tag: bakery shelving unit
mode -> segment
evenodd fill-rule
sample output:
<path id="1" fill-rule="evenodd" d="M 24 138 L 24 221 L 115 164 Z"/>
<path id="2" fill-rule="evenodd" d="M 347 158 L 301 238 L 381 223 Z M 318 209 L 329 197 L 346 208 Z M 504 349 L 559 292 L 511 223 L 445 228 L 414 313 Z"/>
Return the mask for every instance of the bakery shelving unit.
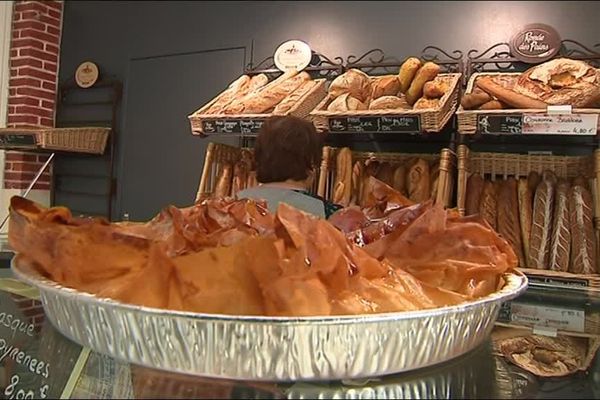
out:
<path id="1" fill-rule="evenodd" d="M 554 169 L 559 177 L 572 177 L 582 173 L 590 182 L 590 187 L 594 200 L 594 219 L 597 253 L 600 242 L 600 205 L 598 196 L 600 181 L 600 155 L 598 135 L 543 135 L 523 134 L 522 129 L 523 116 L 532 113 L 545 113 L 547 110 L 522 110 L 464 111 L 461 106 L 457 112 L 458 126 L 458 166 L 457 205 L 460 212 L 464 213 L 469 172 L 475 172 L 501 178 L 508 176 L 526 177 L 531 170 Z M 511 54 L 508 43 L 499 43 L 483 51 L 472 50 L 467 53 L 466 70 L 467 93 L 472 89 L 475 77 L 479 74 L 509 74 L 520 73 L 533 66 L 520 61 Z M 544 288 L 550 293 L 557 293 L 561 290 L 592 292 L 596 297 L 600 290 L 600 274 L 582 275 L 569 273 L 523 268 L 532 286 Z M 562 57 L 585 61 L 596 68 L 600 68 L 600 53 L 573 40 L 562 40 L 560 52 L 554 58 Z M 600 109 L 573 109 L 573 113 L 600 113 Z M 592 47 L 598 49 L 600 44 Z"/>

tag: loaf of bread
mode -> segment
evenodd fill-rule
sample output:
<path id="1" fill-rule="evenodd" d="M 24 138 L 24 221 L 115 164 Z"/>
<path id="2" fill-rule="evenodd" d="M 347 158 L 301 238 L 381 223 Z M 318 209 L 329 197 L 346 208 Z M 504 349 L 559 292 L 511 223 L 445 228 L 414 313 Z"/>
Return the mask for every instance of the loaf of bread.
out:
<path id="1" fill-rule="evenodd" d="M 234 98 L 244 92 L 244 89 L 247 88 L 251 80 L 251 78 L 247 75 L 243 75 L 237 79 L 228 86 L 218 97 L 213 104 L 203 113 L 208 114 L 218 114 L 222 113 L 226 106 L 230 104 Z"/>
<path id="2" fill-rule="evenodd" d="M 472 174 L 469 178 L 467 182 L 466 194 L 465 209 L 465 214 L 466 216 L 478 214 L 480 213 L 480 203 L 483 190 L 484 186 L 484 179 L 478 174 Z"/>
<path id="3" fill-rule="evenodd" d="M 370 77 L 362 71 L 355 69 L 351 69 L 343 74 L 335 78 L 331 83 L 329 87 L 329 94 L 334 98 L 346 93 L 364 103 L 367 101 L 371 94 L 371 86 Z"/>
<path id="4" fill-rule="evenodd" d="M 255 170 L 253 170 L 248 173 L 246 188 L 252 188 L 258 186 L 257 175 Z"/>
<path id="5" fill-rule="evenodd" d="M 263 74 L 259 74 L 252 77 L 247 87 L 248 88 L 243 89 L 240 94 L 241 96 L 254 94 L 264 89 L 269 82 L 267 75 Z"/>
<path id="6" fill-rule="evenodd" d="M 340 149 L 336 159 L 336 174 L 335 183 L 333 191 L 333 202 L 345 206 L 349 206 L 352 193 L 352 176 L 353 172 L 352 153 L 349 148 L 345 147 Z"/>
<path id="7" fill-rule="evenodd" d="M 361 197 L 362 193 L 362 189 L 364 170 L 363 163 L 360 161 L 356 161 L 353 167 L 352 174 L 352 191 L 351 204 L 356 204 L 354 205 L 362 206 L 363 202 Z"/>
<path id="8" fill-rule="evenodd" d="M 523 244 L 524 258 L 526 265 L 522 265 L 522 267 L 529 265 L 530 255 L 530 246 L 531 230 L 533 214 L 533 199 L 535 191 L 531 191 L 528 185 L 528 180 L 524 178 L 520 178 L 518 182 L 519 219 L 521 231 L 521 236 Z"/>
<path id="9" fill-rule="evenodd" d="M 528 189 L 532 195 L 532 208 L 533 206 L 533 198 L 535 194 L 537 187 L 541 181 L 541 177 L 539 173 L 535 171 L 531 171 L 528 175 L 527 180 Z"/>
<path id="10" fill-rule="evenodd" d="M 426 83 L 436 78 L 440 71 L 440 66 L 432 62 L 426 62 L 417 72 L 408 89 L 406 93 L 406 99 L 409 104 L 414 105 L 418 99 L 422 97 L 423 93 L 423 88 Z"/>
<path id="11" fill-rule="evenodd" d="M 592 196 L 589 191 L 581 186 L 572 186 L 569 192 L 569 202 L 571 241 L 571 257 L 569 267 L 569 272 L 581 274 L 591 274 L 598 273 L 594 228 L 593 227 L 593 219 Z"/>
<path id="12" fill-rule="evenodd" d="M 393 183 L 392 187 L 403 195 L 407 197 L 406 178 L 407 173 L 405 165 L 401 165 L 397 166 L 394 172 Z"/>
<path id="13" fill-rule="evenodd" d="M 501 102 L 497 100 L 491 100 L 478 107 L 479 110 L 489 110 L 502 109 L 506 108 L 504 104 Z"/>
<path id="14" fill-rule="evenodd" d="M 589 190 L 589 183 L 587 179 L 583 176 L 581 175 L 579 175 L 572 179 L 572 186 L 577 186 L 575 185 L 581 186 Z"/>
<path id="15" fill-rule="evenodd" d="M 366 110 L 367 108 L 365 104 L 356 98 L 351 96 L 349 93 L 345 93 L 336 98 L 331 102 L 327 108 L 328 111 L 333 112 L 344 112 L 362 110 Z"/>
<path id="16" fill-rule="evenodd" d="M 506 88 L 494 81 L 491 77 L 484 76 L 477 79 L 476 82 L 477 86 L 498 100 L 515 108 L 526 109 L 546 109 L 547 104 L 542 101 L 529 97 Z"/>
<path id="17" fill-rule="evenodd" d="M 372 110 L 380 110 L 403 109 L 410 109 L 412 108 L 406 101 L 404 97 L 390 96 L 384 96 L 370 102 L 369 109 Z"/>
<path id="18" fill-rule="evenodd" d="M 377 173 L 376 178 L 389 186 L 393 186 L 394 170 L 391 164 L 387 162 L 382 162 L 380 165 L 379 171 Z"/>
<path id="19" fill-rule="evenodd" d="M 570 105 L 574 107 L 595 106 L 600 98 L 600 73 L 597 69 L 583 61 L 563 58 L 558 58 L 533 67 L 521 74 L 514 87 L 515 92 L 541 101 L 548 104 L 557 105 Z"/>
<path id="20" fill-rule="evenodd" d="M 526 265 L 523 250 L 519 217 L 519 208 L 518 199 L 517 182 L 515 178 L 510 177 L 501 184 L 497 207 L 498 207 L 497 217 L 498 231 L 511 245 L 519 260 L 519 264 L 522 268 Z"/>
<path id="21" fill-rule="evenodd" d="M 554 203 L 555 183 L 550 179 L 542 179 L 536 190 L 534 197 L 533 218 L 530 240 L 530 259 L 527 265 L 531 268 L 540 269 L 548 269 L 549 265 L 550 248 L 552 228 L 552 223 Z"/>
<path id="22" fill-rule="evenodd" d="M 248 177 L 248 167 L 246 163 L 240 160 L 234 165 L 233 174 L 232 186 L 231 191 L 231 195 L 234 196 L 240 191 L 245 189 L 247 185 Z"/>
<path id="23" fill-rule="evenodd" d="M 554 208 L 553 225 L 552 230 L 550 251 L 549 268 L 550 270 L 566 272 L 569 269 L 571 241 L 570 222 L 569 201 L 568 197 L 569 185 L 567 181 L 561 181 L 556 185 Z"/>
<path id="24" fill-rule="evenodd" d="M 429 163 L 425 160 L 419 159 L 411 165 L 409 169 L 407 183 L 408 195 L 411 200 L 417 203 L 423 202 L 429 199 L 430 195 L 430 176 Z"/>
<path id="25" fill-rule="evenodd" d="M 439 108 L 440 100 L 441 99 L 430 99 L 423 97 L 422 97 L 414 104 L 413 109 L 417 110 L 422 109 L 435 109 Z"/>
<path id="26" fill-rule="evenodd" d="M 397 75 L 388 75 L 384 76 L 380 76 L 372 79 L 371 84 L 371 93 L 370 97 L 372 101 L 383 96 L 395 96 L 399 93 L 400 89 L 400 83 Z"/>
<path id="27" fill-rule="evenodd" d="M 216 186 L 214 191 L 214 195 L 216 198 L 220 198 L 229 196 L 231 191 L 232 178 L 233 168 L 231 164 L 225 164 L 217 181 Z"/>
<path id="28" fill-rule="evenodd" d="M 497 228 L 497 193 L 496 186 L 493 182 L 486 180 L 484 184 L 480 202 L 479 214 L 495 231 Z"/>
<path id="29" fill-rule="evenodd" d="M 281 102 L 284 98 L 294 91 L 305 82 L 310 80 L 310 76 L 305 72 L 303 72 L 283 81 L 279 84 L 271 87 L 267 87 L 254 95 L 251 96 L 244 101 L 244 114 L 259 114 L 264 113 L 271 109 Z"/>
<path id="30" fill-rule="evenodd" d="M 400 92 L 405 93 L 407 92 L 417 72 L 421 68 L 422 64 L 418 58 L 412 57 L 406 60 L 401 66 L 399 72 L 398 78 L 400 83 Z"/>
<path id="31" fill-rule="evenodd" d="M 304 82 L 295 90 L 291 93 L 276 106 L 272 114 L 279 115 L 285 115 L 303 98 L 318 84 L 314 80 L 309 80 Z"/>
<path id="32" fill-rule="evenodd" d="M 448 90 L 448 84 L 444 81 L 443 81 L 438 78 L 432 81 L 426 82 L 423 88 L 423 93 L 424 97 L 431 99 L 438 99 L 444 96 L 444 95 Z"/>
<path id="33" fill-rule="evenodd" d="M 461 99 L 461 104 L 464 109 L 467 110 L 475 109 L 488 102 L 493 100 L 491 96 L 487 93 L 479 88 L 475 88 L 472 93 L 464 94 Z"/>

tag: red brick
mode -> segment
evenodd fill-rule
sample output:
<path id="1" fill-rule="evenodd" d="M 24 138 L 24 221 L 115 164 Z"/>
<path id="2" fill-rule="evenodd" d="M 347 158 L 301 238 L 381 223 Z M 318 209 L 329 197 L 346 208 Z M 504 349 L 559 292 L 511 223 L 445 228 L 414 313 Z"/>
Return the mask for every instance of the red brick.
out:
<path id="1" fill-rule="evenodd" d="M 38 31 L 39 30 L 29 29 L 25 29 L 20 32 L 20 38 L 32 38 L 41 40 L 46 41 L 52 43 L 58 43 L 58 37 L 54 35 Z M 44 29 L 45 31 L 45 26 Z"/>
<path id="2" fill-rule="evenodd" d="M 37 155 L 28 153 L 18 152 L 7 152 L 6 155 L 5 159 L 8 161 L 15 161 L 19 162 L 26 161 L 30 161 L 34 162 L 37 161 Z"/>
<path id="3" fill-rule="evenodd" d="M 4 182 L 4 188 L 7 189 L 22 189 L 27 187 L 24 183 L 8 181 L 6 179 Z"/>
<path id="4" fill-rule="evenodd" d="M 37 172 L 44 165 L 40 163 L 18 162 L 13 162 L 11 171 L 20 172 L 18 171 L 33 172 Z"/>
<path id="5" fill-rule="evenodd" d="M 40 125 L 44 126 L 45 127 L 54 127 L 54 120 L 49 118 L 41 118 L 40 121 Z"/>
<path id="6" fill-rule="evenodd" d="M 38 1 L 28 1 L 26 2 L 22 1 L 20 2 L 16 2 L 15 5 L 14 10 L 17 11 L 21 12 L 28 11 L 38 11 L 42 13 L 46 13 L 49 9 L 43 4 L 46 2 Z"/>
<path id="7" fill-rule="evenodd" d="M 60 50 L 59 47 L 56 46 L 52 44 L 47 43 L 45 46 L 45 50 L 47 51 L 55 54 L 59 54 Z"/>
<path id="8" fill-rule="evenodd" d="M 37 88 L 41 87 L 41 80 L 33 78 L 26 77 L 23 77 L 19 78 L 14 78 L 10 79 L 9 84 L 10 87 L 24 87 L 22 86 L 31 87 L 37 87 Z"/>
<path id="9" fill-rule="evenodd" d="M 19 74 L 20 76 L 24 76 L 33 77 L 52 82 L 56 82 L 56 75 L 38 70 L 28 67 L 24 67 L 19 69 Z"/>
<path id="10" fill-rule="evenodd" d="M 49 157 L 49 155 L 39 154 L 41 155 L 37 155 L 37 161 L 43 164 L 44 163 L 46 162 Z"/>
<path id="11" fill-rule="evenodd" d="M 42 88 L 47 90 L 56 91 L 56 84 L 51 82 L 43 82 L 42 84 Z"/>
<path id="12" fill-rule="evenodd" d="M 61 12 L 54 10 L 50 9 L 47 14 L 52 17 L 55 18 L 60 19 L 62 14 Z"/>
<path id="13" fill-rule="evenodd" d="M 16 49 L 12 49 L 10 53 L 10 57 L 12 58 L 13 57 L 17 57 L 18 55 L 18 51 Z"/>
<path id="14" fill-rule="evenodd" d="M 47 15 L 43 15 L 39 17 L 39 21 L 40 21 L 47 25 L 46 28 L 47 32 L 49 26 L 54 28 L 57 29 L 61 27 L 61 23 L 60 19 L 53 18 Z"/>
<path id="15" fill-rule="evenodd" d="M 13 164 L 9 162 L 5 162 L 4 169 L 4 171 L 11 171 L 12 165 Z"/>
<path id="16" fill-rule="evenodd" d="M 55 94 L 50 92 L 44 91 L 38 89 L 28 88 L 17 88 L 17 89 L 16 93 L 20 95 L 24 95 L 37 97 L 43 99 L 50 100 L 54 100 L 55 98 Z"/>
<path id="17" fill-rule="evenodd" d="M 33 116 L 13 115 L 9 115 L 8 118 L 8 124 L 17 124 L 31 126 L 39 126 L 40 121 L 39 117 Z"/>
<path id="18" fill-rule="evenodd" d="M 13 30 L 12 33 L 12 38 L 13 40 L 19 38 L 20 35 L 20 31 L 18 30 Z"/>
<path id="19" fill-rule="evenodd" d="M 16 69 L 11 69 L 11 77 L 15 77 L 18 76 L 18 70 Z"/>
<path id="20" fill-rule="evenodd" d="M 27 29 L 35 29 L 42 32 L 45 32 L 46 28 L 46 27 L 43 23 L 33 20 L 27 20 L 25 21 L 21 21 L 13 23 L 13 32 L 18 29 L 21 33 L 21 37 L 23 35 L 23 31 Z"/>
<path id="21" fill-rule="evenodd" d="M 19 55 L 22 56 L 30 56 L 39 59 L 56 63 L 58 59 L 57 55 L 42 51 L 41 51 L 34 49 L 28 48 L 24 48 L 26 49 L 20 49 L 19 51 Z"/>
<path id="22" fill-rule="evenodd" d="M 43 66 L 43 62 L 39 60 L 29 57 L 22 57 L 24 58 L 20 58 L 11 60 L 11 66 L 13 67 L 26 66 L 38 68 L 42 68 Z"/>
<path id="23" fill-rule="evenodd" d="M 19 12 L 14 12 L 13 15 L 13 22 L 15 22 L 21 20 L 22 16 L 23 13 Z"/>
<path id="24" fill-rule="evenodd" d="M 9 171 L 4 173 L 4 179 L 12 181 L 31 181 L 35 177 L 35 173 L 25 173 Z"/>
<path id="25" fill-rule="evenodd" d="M 42 100 L 41 103 L 41 107 L 47 109 L 54 109 L 55 104 L 54 102 Z"/>
<path id="26" fill-rule="evenodd" d="M 36 115 L 36 116 L 49 118 L 53 117 L 53 112 L 37 107 L 35 107 L 23 105 L 24 106 L 17 106 L 15 111 L 19 114 L 25 114 Z"/>
<path id="27" fill-rule="evenodd" d="M 45 3 L 47 6 L 57 10 L 60 11 L 63 9 L 63 5 L 62 1 L 45 1 Z"/>
<path id="28" fill-rule="evenodd" d="M 60 34 L 61 32 L 59 28 L 56 28 L 52 26 L 48 25 L 46 29 L 48 33 L 49 33 L 53 35 L 60 36 Z"/>
<path id="29" fill-rule="evenodd" d="M 17 39 L 13 40 L 11 46 L 13 49 L 25 47 L 31 47 L 36 48 L 40 50 L 44 50 L 44 43 L 38 40 L 30 38 L 20 38 L 22 39 Z"/>
<path id="30" fill-rule="evenodd" d="M 24 96 L 16 96 L 14 97 L 10 97 L 9 100 L 9 105 L 22 105 L 39 106 L 40 104 L 40 100 L 38 99 L 33 98 Z M 44 102 L 42 102 L 42 107 L 44 107 Z"/>
<path id="31" fill-rule="evenodd" d="M 10 96 L 14 96 L 16 93 L 16 88 L 9 88 L 9 94 Z"/>
<path id="32" fill-rule="evenodd" d="M 23 11 L 25 12 L 21 12 L 17 13 L 22 17 L 18 20 L 31 20 L 29 19 L 35 20 L 39 19 L 39 12 L 33 11 Z"/>
<path id="33" fill-rule="evenodd" d="M 56 73 L 57 71 L 57 65 L 56 63 L 44 62 L 43 65 L 43 69 L 48 71 Z"/>
<path id="34" fill-rule="evenodd" d="M 36 190 L 45 190 L 49 191 L 51 189 L 50 184 L 49 182 L 41 182 L 39 181 L 34 185 L 33 189 Z M 43 317 L 40 321 L 36 320 L 36 323 L 40 323 L 44 321 Z"/>

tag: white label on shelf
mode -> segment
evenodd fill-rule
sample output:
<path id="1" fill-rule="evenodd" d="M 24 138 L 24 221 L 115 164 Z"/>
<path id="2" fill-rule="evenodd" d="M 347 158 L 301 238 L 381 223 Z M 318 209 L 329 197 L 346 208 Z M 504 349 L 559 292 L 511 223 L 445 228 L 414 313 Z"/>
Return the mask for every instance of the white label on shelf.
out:
<path id="1" fill-rule="evenodd" d="M 551 328 L 538 326 L 534 326 L 532 330 L 532 333 L 536 335 L 546 336 L 551 337 L 556 337 L 558 336 L 557 331 L 555 328 Z"/>
<path id="2" fill-rule="evenodd" d="M 585 312 L 581 310 L 527 304 L 511 303 L 511 322 L 522 323 L 539 327 L 551 328 L 575 332 L 584 332 L 585 328 Z"/>
<path id="3" fill-rule="evenodd" d="M 524 114 L 523 118 L 522 131 L 523 134 L 566 135 L 574 135 L 579 136 L 592 135 L 596 135 L 597 131 L 598 114 L 562 114 L 558 115 L 538 114 Z"/>
<path id="4" fill-rule="evenodd" d="M 547 107 L 547 114 L 551 115 L 562 114 L 571 114 L 572 112 L 572 106 L 568 105 L 550 105 L 548 106 Z"/>

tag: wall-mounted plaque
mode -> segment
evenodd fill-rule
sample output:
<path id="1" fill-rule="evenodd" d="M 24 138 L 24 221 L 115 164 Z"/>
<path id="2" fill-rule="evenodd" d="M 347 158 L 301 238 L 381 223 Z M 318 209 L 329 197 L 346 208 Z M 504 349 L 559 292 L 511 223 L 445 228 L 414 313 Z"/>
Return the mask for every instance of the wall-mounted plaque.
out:
<path id="1" fill-rule="evenodd" d="M 99 75 L 99 70 L 96 64 L 90 61 L 86 61 L 79 65 L 76 71 L 75 76 L 75 80 L 78 86 L 84 88 L 88 88 L 92 86 L 97 82 Z"/>
<path id="2" fill-rule="evenodd" d="M 309 65 L 312 57 L 312 52 L 308 44 L 299 40 L 290 40 L 280 45 L 277 49 L 274 56 L 274 60 L 276 67 L 282 71 L 292 70 L 301 71 Z"/>
<path id="3" fill-rule="evenodd" d="M 559 34 L 553 27 L 543 24 L 532 24 L 526 26 L 513 36 L 510 42 L 510 47 L 512 55 L 521 61 L 528 63 L 540 63 L 548 60 L 557 54 L 561 46 L 561 39 Z"/>

